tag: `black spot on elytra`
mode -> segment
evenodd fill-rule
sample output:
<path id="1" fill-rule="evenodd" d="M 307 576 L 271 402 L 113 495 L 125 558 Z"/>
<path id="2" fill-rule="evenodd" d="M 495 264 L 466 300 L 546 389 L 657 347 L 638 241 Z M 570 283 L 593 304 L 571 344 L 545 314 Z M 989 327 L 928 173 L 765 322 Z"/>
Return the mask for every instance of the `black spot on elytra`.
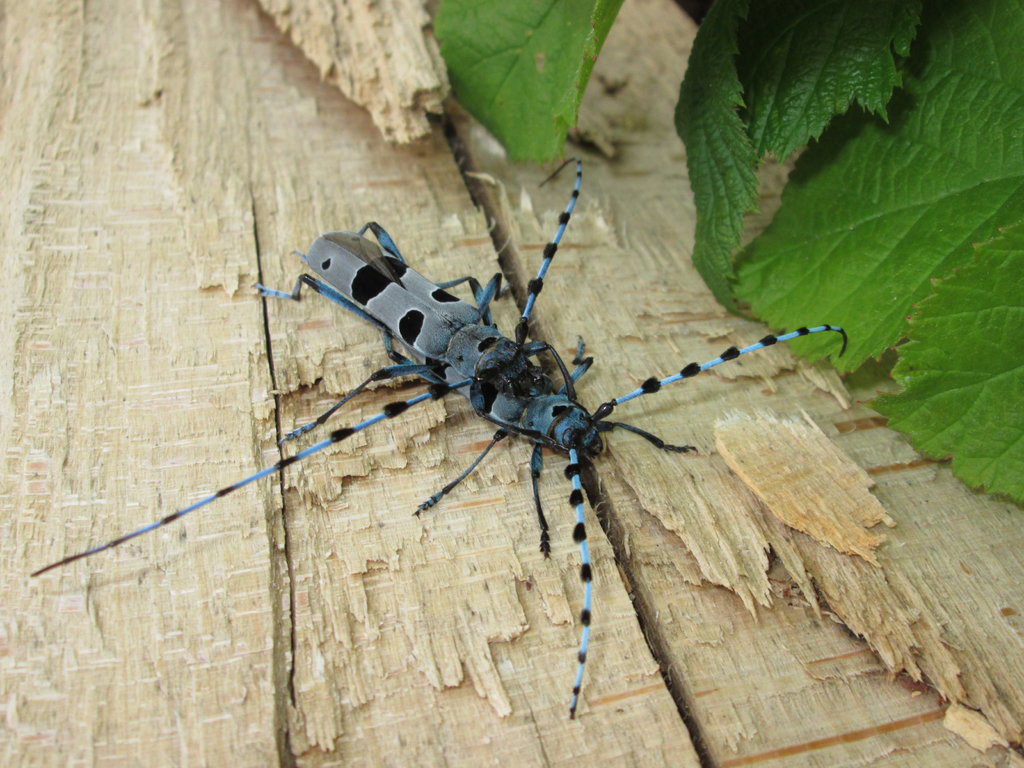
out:
<path id="1" fill-rule="evenodd" d="M 441 288 L 437 288 L 431 293 L 431 297 L 436 301 L 446 303 L 457 302 L 459 299 Z"/>
<path id="2" fill-rule="evenodd" d="M 331 268 L 330 267 L 332 262 L 330 258 L 326 258 L 321 264 L 321 269 L 325 271 Z"/>
<path id="3" fill-rule="evenodd" d="M 363 266 L 357 272 L 352 281 L 352 295 L 356 302 L 366 305 L 374 298 L 381 294 L 392 281 L 376 269 L 370 266 Z"/>
<path id="4" fill-rule="evenodd" d="M 424 314 L 418 310 L 408 310 L 399 322 L 399 332 L 403 340 L 410 345 L 414 345 L 423 327 L 424 321 Z"/>

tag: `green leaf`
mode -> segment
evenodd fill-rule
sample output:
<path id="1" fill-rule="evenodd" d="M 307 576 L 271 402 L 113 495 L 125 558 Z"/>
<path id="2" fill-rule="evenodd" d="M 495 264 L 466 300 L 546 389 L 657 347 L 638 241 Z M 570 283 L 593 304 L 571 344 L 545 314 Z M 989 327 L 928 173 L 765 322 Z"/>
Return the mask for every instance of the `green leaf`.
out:
<path id="1" fill-rule="evenodd" d="M 810 139 L 817 138 L 833 116 L 845 113 L 855 100 L 867 110 L 885 117 L 885 106 L 901 80 L 891 50 L 906 57 L 920 16 L 920 0 L 825 0 L 764 0 L 753 5 L 746 23 L 740 28 L 738 70 L 747 104 L 745 120 L 758 155 L 769 153 L 784 159 Z"/>
<path id="2" fill-rule="evenodd" d="M 875 399 L 873 405 L 890 419 L 890 425 L 909 434 L 918 450 L 933 457 L 953 456 L 952 469 L 968 484 L 1024 500 L 1024 291 L 1024 224 L 1018 224 L 993 240 L 978 246 L 975 262 L 956 271 L 951 277 L 937 283 L 909 324 L 910 342 L 900 348 L 900 358 L 893 376 L 904 386 L 904 392 Z"/>
<path id="3" fill-rule="evenodd" d="M 500 140 L 513 160 L 545 161 L 560 156 L 568 129 L 575 125 L 579 106 L 596 58 L 623 0 L 508 0 L 499 3 L 482 0 L 443 0 L 434 24 L 454 91 L 460 103 Z"/>
<path id="4" fill-rule="evenodd" d="M 689 174 L 697 211 L 697 219 L 693 263 L 718 300 L 730 309 L 737 308 L 731 294 L 732 252 L 739 243 L 743 225 L 743 215 L 755 206 L 757 190 L 755 171 L 758 157 L 738 113 L 743 103 L 735 63 L 737 27 L 746 14 L 749 0 L 718 0 L 703 21 L 694 42 L 675 115 L 677 131 L 686 146 Z"/>
<path id="5" fill-rule="evenodd" d="M 743 216 L 755 207 L 757 191 L 755 171 L 760 158 L 767 152 L 783 158 L 820 132 L 834 115 L 844 112 L 856 101 L 881 115 L 899 77 L 892 52 L 906 54 L 919 14 L 920 0 L 866 0 L 854 4 L 843 0 L 763 0 L 748 6 L 748 0 L 720 0 L 712 8 L 695 41 L 676 114 L 677 129 L 687 148 L 688 166 L 697 208 L 697 229 L 693 262 L 718 299 L 731 309 L 737 309 L 731 293 L 733 255 L 743 232 Z"/>
<path id="6" fill-rule="evenodd" d="M 842 324 L 850 334 L 849 353 L 838 363 L 849 370 L 878 355 L 905 335 L 905 319 L 912 307 L 930 292 L 932 280 L 972 261 L 972 243 L 993 237 L 1001 226 L 1024 219 L 1024 58 L 1018 52 L 1024 35 L 1024 11 L 1020 0 L 977 0 L 967 3 L 945 0 L 928 3 L 906 78 L 906 90 L 890 104 L 890 125 L 863 114 L 838 120 L 798 162 L 772 226 L 746 250 L 740 265 L 737 293 L 774 327 L 786 328 L 825 322 Z M 805 351 L 824 353 L 823 343 L 807 340 Z"/>

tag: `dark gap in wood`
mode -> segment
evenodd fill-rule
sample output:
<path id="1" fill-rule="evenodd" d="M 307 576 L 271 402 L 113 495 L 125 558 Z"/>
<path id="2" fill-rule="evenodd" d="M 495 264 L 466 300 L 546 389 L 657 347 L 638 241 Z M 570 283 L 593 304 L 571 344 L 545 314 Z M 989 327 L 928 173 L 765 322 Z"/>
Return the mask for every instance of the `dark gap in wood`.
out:
<path id="1" fill-rule="evenodd" d="M 487 222 L 489 234 L 493 244 L 502 276 L 520 310 L 525 306 L 526 282 L 519 275 L 515 267 L 515 263 L 518 252 L 514 244 L 509 230 L 505 225 L 500 214 L 500 206 L 491 186 L 481 179 L 468 149 L 459 134 L 455 121 L 460 118 L 452 116 L 450 112 L 446 112 L 442 119 L 444 135 L 471 199 L 476 207 L 484 212 Z"/>
<path id="2" fill-rule="evenodd" d="M 621 528 L 621 521 L 615 513 L 615 505 L 603 491 L 596 467 L 590 462 L 584 462 L 581 474 L 581 480 L 587 496 L 587 500 L 611 546 L 616 567 L 623 576 L 640 630 L 651 653 L 658 665 L 659 671 L 689 736 L 702 768 L 716 768 L 717 764 L 708 750 L 697 718 L 688 708 L 683 691 L 682 681 L 676 680 L 667 661 L 673 657 L 661 634 L 656 610 L 634 586 L 639 581 L 632 578 L 625 531 Z"/>
<path id="3" fill-rule="evenodd" d="M 706 747 L 699 725 L 687 706 L 680 686 L 674 682 L 665 661 L 672 657 L 660 635 L 654 611 L 643 598 L 636 595 L 630 582 L 629 565 L 624 534 L 618 529 L 613 504 L 601 491 L 596 469 L 591 463 L 585 461 L 581 478 L 590 506 L 611 546 L 616 566 L 625 581 L 639 626 L 689 736 L 702 768 L 715 768 L 715 763 Z M 444 134 L 474 204 L 484 211 L 500 267 L 520 309 L 525 303 L 526 283 L 519 278 L 515 265 L 518 254 L 500 214 L 500 207 L 491 186 L 479 178 L 469 150 L 459 134 L 455 121 L 461 118 L 446 112 L 443 121 Z"/>
<path id="4" fill-rule="evenodd" d="M 295 582 L 287 516 L 287 508 L 285 495 L 284 468 L 278 472 L 281 507 L 283 539 L 282 543 L 283 555 L 276 554 L 277 546 L 270 546 L 270 576 L 274 643 L 273 660 L 275 740 L 281 766 L 295 767 L 297 763 L 291 744 L 289 710 L 280 694 L 279 680 L 285 680 L 291 708 L 297 708 L 295 690 L 296 626 L 295 607 L 296 603 Z M 263 331 L 268 368 L 274 400 L 275 437 L 278 442 L 279 459 L 285 458 L 280 443 L 282 436 L 281 412 L 283 396 L 279 391 L 274 360 L 267 298 L 262 298 Z M 258 282 L 265 284 L 261 253 L 257 210 L 255 198 L 250 191 L 250 198 Z M 288 582 L 289 600 L 287 620 L 283 615 L 277 590 L 283 570 Z M 274 543 L 274 522 L 268 518 L 268 541 Z M 286 633 L 290 648 L 287 654 L 282 651 L 280 640 Z"/>

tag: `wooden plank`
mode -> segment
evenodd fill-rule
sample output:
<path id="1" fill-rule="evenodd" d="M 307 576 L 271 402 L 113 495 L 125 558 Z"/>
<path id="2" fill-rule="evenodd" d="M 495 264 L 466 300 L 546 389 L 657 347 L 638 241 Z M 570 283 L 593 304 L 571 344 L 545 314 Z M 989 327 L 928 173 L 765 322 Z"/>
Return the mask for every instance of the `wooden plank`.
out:
<path id="1" fill-rule="evenodd" d="M 919 461 L 900 436 L 884 429 L 869 409 L 845 404 L 869 398 L 879 382 L 855 383 L 852 398 L 832 373 L 799 363 L 780 347 L 715 369 L 714 374 L 617 409 L 616 414 L 673 442 L 696 442 L 700 456 L 663 456 L 629 435 L 610 436 L 608 454 L 599 460 L 606 520 L 619 564 L 632 586 L 642 624 L 711 762 L 723 765 L 992 765 L 1011 756 L 996 749 L 981 756 L 942 728 L 944 706 L 934 692 L 910 679 L 927 679 L 944 695 L 979 709 L 1007 740 L 1019 739 L 1024 669 L 1012 617 L 1019 614 L 1021 533 L 1006 503 L 969 493 L 943 468 Z M 625 6 L 595 69 L 595 87 L 588 91 L 580 123 L 605 127 L 600 146 L 616 149 L 613 161 L 587 154 L 584 191 L 565 246 L 546 281 L 535 331 L 567 352 L 582 332 L 598 362 L 579 388 L 584 402 L 593 405 L 631 390 L 650 374 L 667 375 L 691 360 L 709 360 L 730 344 L 741 346 L 761 337 L 766 330 L 728 315 L 715 304 L 685 257 L 693 238 L 693 217 L 681 148 L 671 122 L 679 82 L 664 75 L 682 70 L 693 28 L 662 3 L 636 1 Z M 877 551 L 880 567 L 830 549 L 778 523 L 715 453 L 714 424 L 734 412 L 809 418 L 876 480 L 875 495 L 897 524 Z M 483 133 L 468 122 L 460 129 L 477 169 L 493 180 L 491 198 L 505 230 L 514 234 L 506 259 L 522 285 L 535 271 L 538 253 L 560 205 L 558 190 L 535 189 L 536 172 L 508 165 Z M 772 458 L 781 466 L 802 459 L 798 450 L 787 449 Z M 831 619 L 841 620 L 868 639 L 867 645 L 843 632 Z M 886 669 L 909 675 L 892 683 Z"/>
<path id="2" fill-rule="evenodd" d="M 246 156 L 237 119 L 245 88 L 193 113 L 178 109 L 202 73 L 186 61 L 195 52 L 174 6 L 117 2 L 86 4 L 57 1 L 4 7 L 3 184 L 4 358 L 10 366 L 1 422 L 6 450 L 2 491 L 4 642 L 2 686 L 7 725 L 1 735 L 7 765 L 128 764 L 265 764 L 277 760 L 282 705 L 273 694 L 281 660 L 274 541 L 270 486 L 246 489 L 227 504 L 81 565 L 33 581 L 27 573 L 72 551 L 126 532 L 232 480 L 267 460 L 271 423 L 251 418 L 254 404 L 267 414 L 269 377 L 262 358 L 261 310 L 247 289 L 256 271 Z M 220 37 L 220 47 L 204 52 L 229 81 L 239 77 L 244 48 L 257 42 L 233 33 L 237 5 L 207 7 L 193 30 Z"/>
<path id="3" fill-rule="evenodd" d="M 601 647 L 587 674 L 587 717 L 571 722 L 566 715 L 578 641 L 578 558 L 568 515 L 553 524 L 554 556 L 541 558 L 522 445 L 500 450 L 451 502 L 417 520 L 411 510 L 466 463 L 491 432 L 459 399 L 429 405 L 285 473 L 283 497 L 272 483 L 250 486 L 176 525 L 34 581 L 25 574 L 46 562 L 135 528 L 276 460 L 277 419 L 288 430 L 386 361 L 373 330 L 323 302 L 261 304 L 250 287 L 256 279 L 288 288 L 300 264 L 289 252 L 325 229 L 381 219 L 425 273 L 445 277 L 497 270 L 485 219 L 475 209 L 439 130 L 424 144 L 400 150 L 386 145 L 364 113 L 339 96 L 249 3 L 72 3 L 55 0 L 46 8 L 10 9 L 5 17 L 5 103 L 20 106 L 4 127 L 9 225 L 2 241 L 8 298 L 17 309 L 3 325 L 13 378 L 4 408 L 4 598 L 10 609 L 2 693 L 9 706 L 3 746 L 9 763 L 202 764 L 528 764 L 567 763 L 589 753 L 644 764 L 698 764 L 687 733 L 645 643 L 605 540 L 594 540 Z M 397 393 L 382 391 L 348 410 L 342 424 L 376 411 Z"/>
<path id="4" fill-rule="evenodd" d="M 457 399 L 427 405 L 287 472 L 283 497 L 274 483 L 247 488 L 181 524 L 37 581 L 24 575 L 44 562 L 133 528 L 277 459 L 276 436 L 305 421 L 384 361 L 375 333 L 323 302 L 271 303 L 265 316 L 249 287 L 255 279 L 289 288 L 300 265 L 288 253 L 322 230 L 381 220 L 417 267 L 437 279 L 497 270 L 486 219 L 471 205 L 440 133 L 412 149 L 387 147 L 365 114 L 346 101 L 246 2 L 51 3 L 5 11 L 3 105 L 3 296 L 15 311 L 0 315 L 0 433 L 8 446 L 2 479 L 3 700 L 8 704 L 1 742 L 8 764 L 125 763 L 162 764 L 542 764 L 585 760 L 694 765 L 698 758 L 638 628 L 642 624 L 712 765 L 996 765 L 1013 757 L 996 746 L 982 756 L 942 728 L 943 706 L 932 691 L 898 677 L 830 617 L 837 615 L 866 636 L 888 666 L 919 671 L 985 715 L 1004 734 L 1018 723 L 1019 653 L 1013 650 L 1020 535 L 1003 505 L 965 492 L 945 471 L 920 461 L 863 408 L 840 409 L 841 382 L 775 351 L 636 405 L 636 423 L 700 445 L 700 457 L 662 457 L 629 436 L 615 435 L 599 466 L 612 545 L 590 525 L 596 572 L 594 640 L 579 720 L 564 717 L 577 640 L 578 568 L 558 456 L 549 457 L 543 494 L 552 524 L 553 558 L 540 558 L 522 443 L 500 448 L 452 499 L 419 520 L 407 513 L 469 462 L 492 433 Z M 652 372 L 764 334 L 762 329 L 723 314 L 675 254 L 692 242 L 692 209 L 670 113 L 693 29 L 672 6 L 636 0 L 627 5 L 600 62 L 584 120 L 602 144 L 619 150 L 614 164 L 588 156 L 582 204 L 540 304 L 538 331 L 568 352 L 583 331 L 599 361 L 581 391 L 588 404 L 624 392 Z M 714 454 L 713 429 L 724 400 L 740 412 L 806 413 L 879 483 L 875 493 L 897 524 L 877 551 L 882 570 L 849 563 L 776 523 Z M 490 206 L 509 238 L 506 264 L 521 283 L 531 275 L 565 199 L 564 182 L 536 191 L 537 169 L 506 167 L 479 133 L 463 128 L 476 164 L 501 182 L 511 203 Z M 399 387 L 370 395 L 337 422 L 347 424 L 418 388 Z M 510 329 L 514 307 L 500 301 L 500 323 Z"/>

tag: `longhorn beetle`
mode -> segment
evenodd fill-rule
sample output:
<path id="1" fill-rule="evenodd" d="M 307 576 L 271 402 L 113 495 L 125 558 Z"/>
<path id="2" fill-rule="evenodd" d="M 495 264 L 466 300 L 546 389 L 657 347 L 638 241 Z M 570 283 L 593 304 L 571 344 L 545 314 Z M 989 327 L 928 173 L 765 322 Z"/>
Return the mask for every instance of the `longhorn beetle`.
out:
<path id="1" fill-rule="evenodd" d="M 692 362 L 666 378 L 649 377 L 635 390 L 602 403 L 592 412 L 578 402 L 574 385 L 592 365 L 580 338 L 571 373 L 556 350 L 543 340 L 529 340 L 531 315 L 578 198 L 582 180 L 582 161 L 570 158 L 547 179 L 553 179 L 567 164 L 576 163 L 575 184 L 553 239 L 544 247 L 542 265 L 528 285 L 527 297 L 512 340 L 504 336 L 491 321 L 490 302 L 502 293 L 500 272 L 483 286 L 471 276 L 436 284 L 409 268 L 391 236 L 377 222 L 369 222 L 357 232 L 338 231 L 319 236 L 302 259 L 316 276 L 302 273 L 290 294 L 258 285 L 261 296 L 300 301 L 303 285 L 375 326 L 382 334 L 385 351 L 394 364 L 380 368 L 314 420 L 285 435 L 282 444 L 324 423 L 333 413 L 373 382 L 415 374 L 430 384 L 425 394 L 389 403 L 380 413 L 354 425 L 333 430 L 329 437 L 161 519 L 111 541 L 67 557 L 34 572 L 34 576 L 113 547 L 172 522 L 244 486 L 276 472 L 422 402 L 440 399 L 455 390 L 466 396 L 476 414 L 498 426 L 491 441 L 463 472 L 418 506 L 417 515 L 435 505 L 473 471 L 496 444 L 515 432 L 534 443 L 530 464 L 534 501 L 540 529 L 540 549 L 546 557 L 550 551 L 548 528 L 539 496 L 543 446 L 569 455 L 565 474 L 573 486 L 568 499 L 577 514 L 573 537 L 580 549 L 580 574 L 584 589 L 577 667 L 568 713 L 575 718 L 588 650 L 592 604 L 592 571 L 585 528 L 583 495 L 580 478 L 581 463 L 590 463 L 603 449 L 602 434 L 617 428 L 637 434 L 661 450 L 682 453 L 696 450 L 691 446 L 672 445 L 638 427 L 608 419 L 616 407 L 753 351 L 802 336 L 830 330 L 842 335 L 841 356 L 848 340 L 843 328 L 833 325 L 803 327 L 783 335 L 769 335 L 744 348 L 729 347 L 716 358 L 700 364 Z M 559 386 L 535 361 L 543 351 L 553 356 L 561 381 Z M 467 282 L 474 296 L 475 306 L 452 295 L 447 289 Z M 365 236 L 368 230 L 376 237 L 376 243 Z"/>

